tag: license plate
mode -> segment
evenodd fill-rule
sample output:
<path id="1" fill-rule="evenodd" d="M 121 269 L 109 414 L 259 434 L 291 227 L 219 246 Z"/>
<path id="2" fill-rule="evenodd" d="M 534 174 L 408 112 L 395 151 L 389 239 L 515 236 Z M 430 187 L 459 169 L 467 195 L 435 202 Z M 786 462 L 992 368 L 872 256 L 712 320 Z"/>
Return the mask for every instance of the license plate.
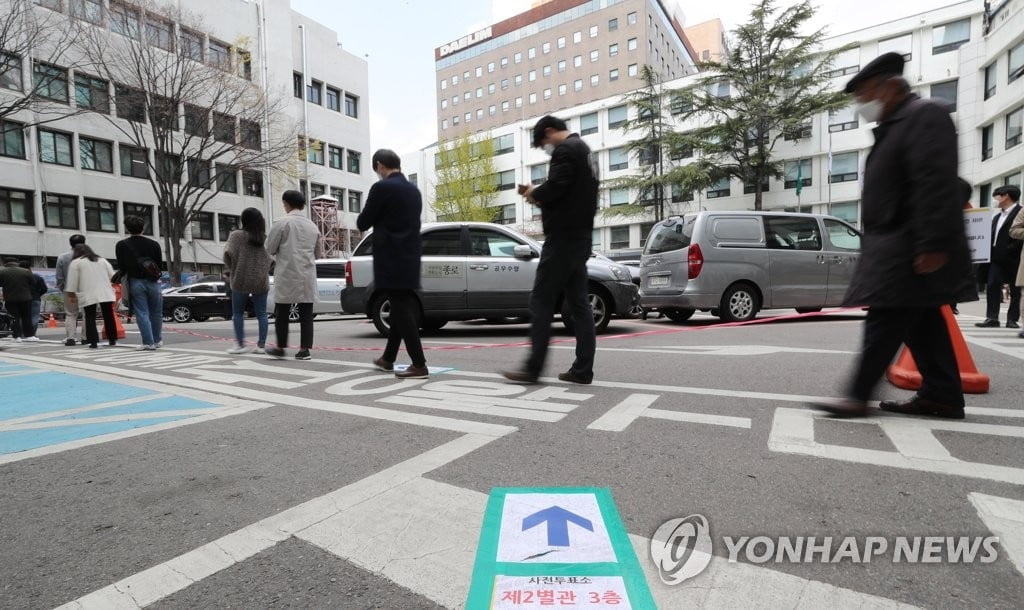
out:
<path id="1" fill-rule="evenodd" d="M 668 286 L 670 282 L 670 276 L 649 276 L 649 287 L 655 287 Z"/>

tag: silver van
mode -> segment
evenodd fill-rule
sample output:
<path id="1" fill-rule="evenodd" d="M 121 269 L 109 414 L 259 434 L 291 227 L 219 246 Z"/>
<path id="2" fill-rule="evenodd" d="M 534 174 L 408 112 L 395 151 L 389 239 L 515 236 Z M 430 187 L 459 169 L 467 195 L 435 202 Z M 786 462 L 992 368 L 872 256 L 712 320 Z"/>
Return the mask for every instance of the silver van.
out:
<path id="1" fill-rule="evenodd" d="M 656 308 L 673 321 L 687 320 L 697 310 L 708 311 L 728 322 L 752 320 L 760 309 L 796 308 L 800 312 L 817 311 L 824 307 L 839 306 L 845 294 L 860 253 L 860 233 L 846 222 L 828 215 L 772 212 L 703 211 L 668 218 L 653 227 L 647 238 L 641 260 L 640 303 L 646 309 Z"/>

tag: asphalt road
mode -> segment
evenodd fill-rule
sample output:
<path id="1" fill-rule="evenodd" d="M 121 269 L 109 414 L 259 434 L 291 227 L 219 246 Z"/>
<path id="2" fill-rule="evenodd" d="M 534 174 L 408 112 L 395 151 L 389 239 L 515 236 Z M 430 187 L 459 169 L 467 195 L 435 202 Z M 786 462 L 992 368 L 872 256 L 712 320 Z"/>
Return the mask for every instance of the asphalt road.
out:
<path id="1" fill-rule="evenodd" d="M 813 398 L 839 395 L 859 343 L 862 315 L 859 311 L 735 326 L 721 326 L 701 314 L 684 325 L 663 319 L 615 321 L 598 343 L 595 384 L 577 387 L 554 379 L 572 360 L 573 340 L 557 333 L 543 385 L 509 385 L 497 373 L 522 362 L 527 326 L 456 322 L 424 338 L 432 374 L 428 381 L 396 380 L 369 365 L 384 345 L 368 320 L 324 315 L 316 320 L 313 361 L 226 354 L 232 334 L 229 321 L 165 325 L 165 347 L 156 352 L 62 346 L 63 329 L 40 329 L 41 343 L 10 346 L 0 354 L 0 608 L 118 608 L 411 608 L 462 607 L 466 602 L 488 496 L 495 487 L 608 487 L 658 607 L 1020 607 L 1024 594 L 1024 340 L 1008 329 L 976 329 L 984 304 L 971 304 L 959 318 L 974 361 L 991 379 L 990 393 L 968 396 L 967 419 L 959 422 L 878 414 L 864 420 L 842 421 L 819 416 L 805 407 Z M 867 538 L 999 536 L 994 561 L 893 562 L 892 549 L 866 561 L 761 561 L 742 550 L 731 563 L 728 543 L 743 537 Z M 649 540 L 665 521 L 696 514 L 706 517 L 713 546 L 711 567 L 680 585 L 664 585 L 649 551 Z M 909 396 L 886 383 L 878 398 Z M 139 343 L 132 324 L 124 344 Z M 762 312 L 764 318 L 793 312 Z"/>

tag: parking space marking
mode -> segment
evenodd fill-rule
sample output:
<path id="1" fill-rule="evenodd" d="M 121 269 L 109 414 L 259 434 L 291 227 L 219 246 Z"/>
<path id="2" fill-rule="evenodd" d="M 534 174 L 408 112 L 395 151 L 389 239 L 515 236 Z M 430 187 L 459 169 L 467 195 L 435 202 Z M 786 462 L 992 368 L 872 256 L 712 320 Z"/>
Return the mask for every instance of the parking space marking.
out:
<path id="1" fill-rule="evenodd" d="M 999 545 L 1014 565 L 1018 572 L 1024 575 L 1024 501 L 988 495 L 972 491 L 968 496 L 977 511 L 979 516 L 989 530 L 999 537 Z"/>
<path id="2" fill-rule="evenodd" d="M 749 418 L 657 409 L 649 408 L 660 396 L 652 394 L 632 394 L 589 425 L 588 429 L 619 432 L 623 431 L 638 418 L 644 417 L 688 423 L 693 423 L 750 429 L 753 421 Z"/>

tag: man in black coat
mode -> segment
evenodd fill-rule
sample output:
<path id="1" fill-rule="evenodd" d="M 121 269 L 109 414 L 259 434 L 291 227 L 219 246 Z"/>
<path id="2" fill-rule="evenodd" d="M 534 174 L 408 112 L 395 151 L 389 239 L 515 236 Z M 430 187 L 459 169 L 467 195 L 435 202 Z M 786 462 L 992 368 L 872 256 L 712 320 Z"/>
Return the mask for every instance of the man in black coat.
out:
<path id="1" fill-rule="evenodd" d="M 406 370 L 395 373 L 398 378 L 426 379 L 429 374 L 419 336 L 420 303 L 415 292 L 420 288 L 421 252 L 420 216 L 422 211 L 422 199 L 419 191 L 401 172 L 399 156 L 391 150 L 381 149 L 374 153 L 371 166 L 381 179 L 370 188 L 363 210 L 357 218 L 357 227 L 362 231 L 373 228 L 372 241 L 374 280 L 375 287 L 390 303 L 390 331 L 384 354 L 373 361 L 379 370 L 393 371 L 399 347 L 403 339 L 412 363 Z"/>
<path id="2" fill-rule="evenodd" d="M 904 60 L 901 54 L 887 53 L 872 61 L 846 84 L 846 92 L 854 94 L 860 114 L 869 122 L 879 121 L 874 131 L 875 143 L 866 161 L 862 201 L 863 235 L 861 257 L 845 299 L 846 306 L 868 306 L 861 352 L 844 400 L 815 405 L 838 416 L 854 417 L 868 414 L 867 402 L 903 342 L 911 349 L 924 380 L 918 393 L 908 401 L 882 401 L 881 408 L 885 411 L 959 419 L 964 417 L 964 402 L 961 381 L 950 336 L 940 307 L 955 304 L 969 275 L 970 260 L 962 216 L 963 203 L 957 180 L 957 138 L 954 126 L 944 105 L 917 97 L 902 76 Z"/>
<path id="3" fill-rule="evenodd" d="M 1021 209 L 1019 203 L 1020 189 L 1012 185 L 1006 185 L 993 190 L 993 198 L 1000 212 L 992 221 L 990 257 L 986 295 L 986 320 L 975 324 L 979 327 L 999 327 L 999 312 L 1003 295 L 1002 289 L 1004 284 L 1009 284 L 1010 298 L 1006 324 L 1006 328 L 1019 328 L 1021 287 L 1016 285 L 1016 274 L 1020 263 L 1023 241 L 1011 238 L 1009 230 Z"/>
<path id="4" fill-rule="evenodd" d="M 551 157 L 547 181 L 537 186 L 520 185 L 518 192 L 531 202 L 540 206 L 545 239 L 529 304 L 531 319 L 531 351 L 522 369 L 501 372 L 507 378 L 517 382 L 536 383 L 546 360 L 553 316 L 559 295 L 563 295 L 573 320 L 576 339 L 575 360 L 568 371 L 557 376 L 562 381 L 584 384 L 592 383 L 596 342 L 593 315 L 588 296 L 586 264 L 592 252 L 593 219 L 596 212 L 599 182 L 597 169 L 590 149 L 577 134 L 569 132 L 565 121 L 552 116 L 544 116 L 536 123 L 532 132 L 532 145 L 545 150 Z"/>

